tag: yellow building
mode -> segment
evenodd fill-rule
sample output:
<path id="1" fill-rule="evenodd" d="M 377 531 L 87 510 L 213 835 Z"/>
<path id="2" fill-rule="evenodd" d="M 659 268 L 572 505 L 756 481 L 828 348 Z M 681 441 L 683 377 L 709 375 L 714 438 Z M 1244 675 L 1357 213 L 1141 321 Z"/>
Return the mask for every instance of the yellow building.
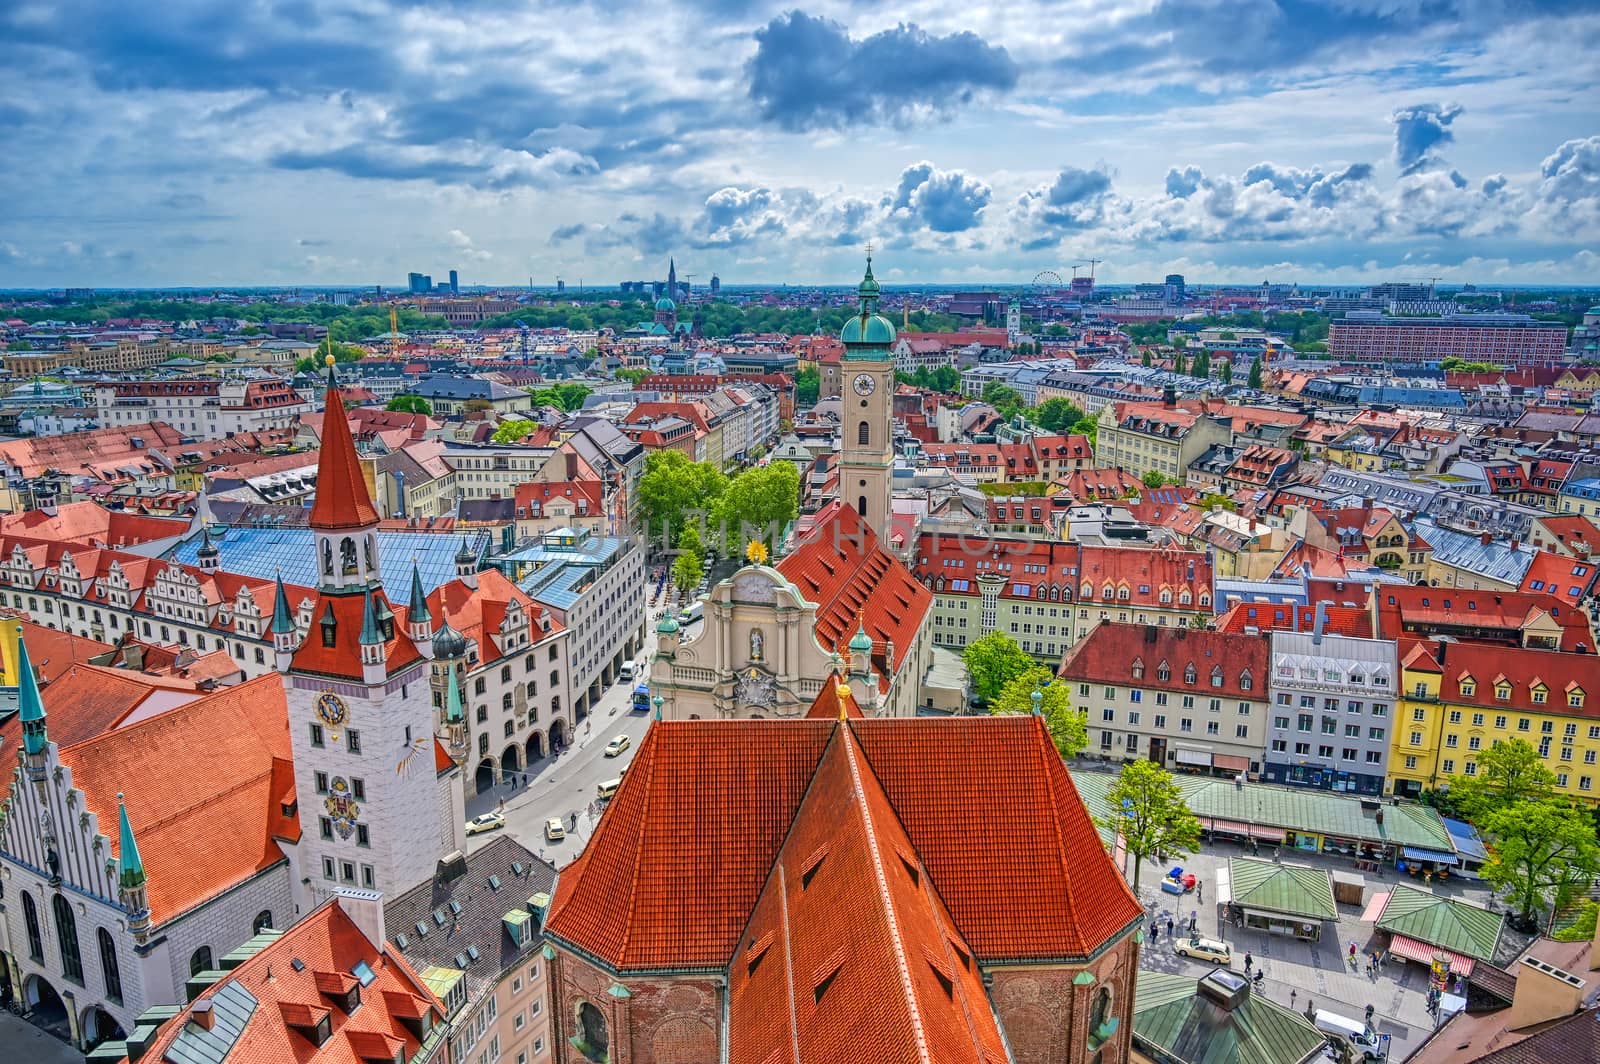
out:
<path id="1" fill-rule="evenodd" d="M 1477 776 L 1479 754 L 1498 743 L 1519 738 L 1538 750 L 1545 766 L 1556 776 L 1558 794 L 1592 803 L 1600 796 L 1600 670 L 1593 655 L 1468 643 L 1421 641 L 1401 654 L 1402 687 L 1392 734 L 1387 786 L 1394 793 L 1410 797 L 1448 782 L 1452 776 Z"/>

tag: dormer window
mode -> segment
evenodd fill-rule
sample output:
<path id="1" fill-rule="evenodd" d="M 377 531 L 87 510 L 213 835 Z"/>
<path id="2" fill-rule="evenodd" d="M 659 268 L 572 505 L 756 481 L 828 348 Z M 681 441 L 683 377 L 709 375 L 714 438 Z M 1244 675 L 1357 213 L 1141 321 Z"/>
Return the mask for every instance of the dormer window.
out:
<path id="1" fill-rule="evenodd" d="M 1169 680 L 1171 674 L 1170 667 L 1164 659 L 1158 666 L 1156 676 L 1158 681 L 1165 682 Z"/>
<path id="2" fill-rule="evenodd" d="M 1507 683 L 1502 683 L 1495 684 L 1495 696 L 1497 701 L 1509 701 L 1511 693 L 1511 686 Z"/>
<path id="3" fill-rule="evenodd" d="M 1132 665 L 1132 676 L 1136 679 L 1141 679 L 1144 677 L 1145 669 L 1142 659 L 1136 658 Z"/>
<path id="4" fill-rule="evenodd" d="M 1184 670 L 1184 683 L 1191 685 L 1196 684 L 1198 674 L 1196 668 L 1193 663 L 1189 663 Z"/>

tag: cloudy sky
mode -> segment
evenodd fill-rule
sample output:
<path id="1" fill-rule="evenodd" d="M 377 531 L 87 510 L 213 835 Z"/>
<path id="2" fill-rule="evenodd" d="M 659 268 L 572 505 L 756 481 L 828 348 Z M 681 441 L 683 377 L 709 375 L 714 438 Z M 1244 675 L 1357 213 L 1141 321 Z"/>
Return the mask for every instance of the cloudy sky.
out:
<path id="1" fill-rule="evenodd" d="M 1096 257 L 1101 279 L 1129 283 L 1179 271 L 1196 280 L 1351 281 L 1439 276 L 1460 282 L 1600 282 L 1600 6 L 1591 0 L 910 0 L 886 3 L 738 0 L 160 0 L 12 0 L 0 6 L 0 144 L 0 285 L 403 284 L 405 272 L 459 269 L 464 283 L 603 283 L 664 276 L 667 255 L 698 281 L 833 283 L 857 278 L 863 244 L 878 245 L 879 277 L 892 282 L 1020 281 Z"/>

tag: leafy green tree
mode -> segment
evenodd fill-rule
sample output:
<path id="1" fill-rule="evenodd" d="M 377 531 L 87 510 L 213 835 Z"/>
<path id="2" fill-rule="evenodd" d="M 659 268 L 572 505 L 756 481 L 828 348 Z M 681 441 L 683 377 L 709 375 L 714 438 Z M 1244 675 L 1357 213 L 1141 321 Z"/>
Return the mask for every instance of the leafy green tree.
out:
<path id="1" fill-rule="evenodd" d="M 1071 427 L 1069 431 L 1070 435 L 1080 435 L 1086 437 L 1091 447 L 1096 444 L 1099 421 L 1094 417 L 1086 416 Z"/>
<path id="2" fill-rule="evenodd" d="M 1600 904 L 1592 900 L 1581 903 L 1573 923 L 1555 933 L 1551 937 L 1559 941 L 1570 942 L 1583 942 L 1592 941 L 1596 931 L 1597 917 L 1600 913 Z"/>
<path id="3" fill-rule="evenodd" d="M 1125 764 L 1116 782 L 1107 793 L 1107 802 L 1112 811 L 1101 823 L 1106 828 L 1122 835 L 1127 849 L 1135 859 L 1133 887 L 1137 894 L 1143 863 L 1157 854 L 1182 855 L 1198 850 L 1201 825 L 1184 800 L 1182 790 L 1163 767 L 1145 758 Z"/>
<path id="4" fill-rule="evenodd" d="M 1008 683 L 1036 665 L 1032 657 L 1022 650 L 1016 641 L 1004 633 L 995 631 L 970 642 L 963 652 L 963 657 L 971 682 L 974 696 L 988 704 L 998 698 Z"/>
<path id="5" fill-rule="evenodd" d="M 1037 691 L 1040 695 L 1039 708 L 1055 746 L 1062 757 L 1076 756 L 1088 745 L 1087 728 L 1082 715 L 1072 708 L 1068 684 L 1057 680 L 1049 668 L 1034 666 L 1017 675 L 1004 686 L 997 697 L 988 706 L 993 715 L 1031 713 L 1034 707 L 1033 694 Z"/>
<path id="6" fill-rule="evenodd" d="M 808 363 L 799 365 L 795 375 L 795 404 L 798 409 L 807 409 L 815 405 L 820 395 L 820 372 L 817 366 Z"/>
<path id="7" fill-rule="evenodd" d="M 1222 363 L 1220 376 L 1223 383 L 1231 384 L 1233 380 L 1233 367 L 1232 358 Z"/>
<path id="8" fill-rule="evenodd" d="M 1247 379 L 1247 383 L 1250 388 L 1258 390 L 1262 389 L 1263 371 L 1263 365 L 1261 357 L 1257 355 L 1252 362 Z"/>
<path id="9" fill-rule="evenodd" d="M 618 379 L 627 381 L 631 384 L 636 385 L 649 375 L 649 370 L 642 368 L 622 368 L 614 371 L 614 376 Z"/>
<path id="10" fill-rule="evenodd" d="M 1171 478 L 1157 470 L 1149 470 L 1142 475 L 1140 479 L 1146 487 L 1154 489 L 1169 485 L 1174 485 L 1180 483 L 1175 479 Z"/>
<path id="11" fill-rule="evenodd" d="M 787 528 L 798 516 L 799 492 L 799 474 L 796 466 L 788 461 L 746 470 L 734 478 L 722 493 L 715 510 L 716 524 L 725 552 L 731 554 L 740 552 L 747 541 L 755 538 L 766 544 L 770 554 L 774 554 Z"/>
<path id="12" fill-rule="evenodd" d="M 1174 359 L 1174 372 L 1181 375 L 1188 373 L 1186 356 L 1182 348 L 1179 348 L 1175 354 Z"/>
<path id="13" fill-rule="evenodd" d="M 984 386 L 981 396 L 983 401 L 993 406 L 1002 419 L 1008 421 L 1023 409 L 1024 404 L 1020 393 L 1013 388 L 999 381 L 990 381 Z"/>
<path id="14" fill-rule="evenodd" d="M 1218 334 L 1218 340 L 1222 342 L 1234 341 L 1237 340 L 1237 334 L 1231 331 L 1223 331 Z"/>
<path id="15" fill-rule="evenodd" d="M 728 479 L 710 463 L 695 463 L 680 451 L 664 450 L 649 453 L 637 489 L 637 508 L 647 534 L 668 537 L 664 542 L 672 542 L 697 512 L 708 513 L 714 508 L 728 486 Z"/>
<path id="16" fill-rule="evenodd" d="M 1192 375 L 1199 378 L 1210 378 L 1211 356 L 1209 350 L 1201 349 L 1196 355 L 1193 362 Z"/>
<path id="17" fill-rule="evenodd" d="M 1145 346 L 1141 351 L 1141 365 L 1146 368 L 1152 367 L 1152 357 L 1150 349 Z"/>
<path id="18" fill-rule="evenodd" d="M 1600 873 L 1600 848 L 1592 821 L 1585 812 L 1557 800 L 1522 801 L 1487 812 L 1476 823 L 1490 839 L 1491 859 L 1480 871 L 1483 878 L 1506 896 L 1526 919 L 1532 919 L 1552 898 L 1592 882 Z"/>
<path id="19" fill-rule="evenodd" d="M 673 580 L 677 587 L 687 592 L 692 592 L 699 584 L 704 575 L 703 561 L 698 553 L 684 552 L 679 555 L 672 566 Z"/>
<path id="20" fill-rule="evenodd" d="M 1467 819 L 1475 821 L 1487 812 L 1508 807 L 1519 802 L 1544 800 L 1555 796 L 1556 776 L 1544 764 L 1537 750 L 1519 737 L 1492 745 L 1478 754 L 1475 776 L 1451 776 L 1449 796 L 1452 805 Z"/>
<path id="21" fill-rule="evenodd" d="M 683 525 L 677 536 L 676 546 L 680 552 L 691 553 L 698 557 L 704 553 L 704 546 L 700 526 L 692 521 Z"/>
<path id="22" fill-rule="evenodd" d="M 528 390 L 535 403 L 539 405 L 556 407 L 564 411 L 571 412 L 581 409 L 586 398 L 592 393 L 592 389 L 582 384 L 574 382 L 562 382 L 546 388 Z"/>
<path id="23" fill-rule="evenodd" d="M 386 405 L 385 409 L 389 411 L 403 412 L 431 416 L 433 412 L 431 405 L 422 397 L 413 395 L 398 395 L 391 399 Z"/>
<path id="24" fill-rule="evenodd" d="M 1201 510 L 1209 511 L 1212 506 L 1217 506 L 1229 512 L 1237 512 L 1238 504 L 1231 498 L 1225 495 L 1217 493 L 1208 493 L 1200 498 L 1196 504 Z"/>
<path id="25" fill-rule="evenodd" d="M 10 342 L 7 346 L 8 350 L 14 352 L 27 352 L 35 350 L 32 342 L 25 339 L 18 339 Z"/>
<path id="26" fill-rule="evenodd" d="M 1036 408 L 1034 420 L 1039 426 L 1049 432 L 1057 433 L 1081 420 L 1085 413 L 1065 398 L 1055 397 L 1046 400 Z"/>
<path id="27" fill-rule="evenodd" d="M 534 432 L 537 426 L 535 422 L 527 420 L 509 420 L 500 424 L 491 437 L 491 442 L 501 445 L 507 445 L 515 443 Z"/>

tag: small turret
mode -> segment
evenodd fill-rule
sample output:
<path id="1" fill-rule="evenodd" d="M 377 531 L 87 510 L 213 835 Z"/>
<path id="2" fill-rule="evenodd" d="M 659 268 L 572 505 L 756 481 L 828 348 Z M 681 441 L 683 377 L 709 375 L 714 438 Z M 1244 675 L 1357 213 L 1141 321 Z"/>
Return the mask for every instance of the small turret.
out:
<path id="1" fill-rule="evenodd" d="M 18 675 L 17 679 L 20 723 L 23 734 L 24 760 L 28 777 L 34 784 L 42 786 L 47 779 L 48 741 L 46 715 L 26 645 L 21 636 L 18 625 Z"/>
<path id="2" fill-rule="evenodd" d="M 872 640 L 865 631 L 864 618 L 858 616 L 858 630 L 848 643 L 850 654 L 851 676 L 865 678 L 871 673 L 871 662 Z"/>
<path id="3" fill-rule="evenodd" d="M 202 571 L 213 572 L 220 570 L 220 552 L 213 540 L 209 523 L 202 528 L 202 543 L 197 552 L 197 564 Z"/>
<path id="4" fill-rule="evenodd" d="M 456 575 L 471 586 L 476 587 L 476 579 L 479 561 L 477 552 L 473 549 L 468 538 L 463 536 L 462 544 L 455 557 Z"/>
<path id="5" fill-rule="evenodd" d="M 380 623 L 376 600 L 370 589 L 364 595 L 362 626 L 359 637 L 360 650 L 364 679 L 369 685 L 383 682 L 386 677 L 386 638 Z"/>
<path id="6" fill-rule="evenodd" d="M 119 811 L 118 886 L 119 902 L 129 915 L 128 925 L 140 945 L 144 944 L 150 925 L 145 872 L 128 816 L 123 793 L 119 792 L 117 796 Z"/>
<path id="7" fill-rule="evenodd" d="M 418 647 L 422 653 L 427 654 L 431 650 L 432 618 L 424 591 L 417 562 L 414 557 L 407 621 L 407 635 Z"/>
<path id="8" fill-rule="evenodd" d="M 446 618 L 432 636 L 432 651 L 435 660 L 458 660 L 464 657 L 466 650 L 466 640 L 464 635 L 452 627 Z"/>
<path id="9" fill-rule="evenodd" d="M 290 608 L 286 591 L 280 572 L 276 581 L 273 617 L 270 628 L 274 644 L 276 669 L 282 673 L 287 673 L 291 667 L 292 657 L 298 642 L 298 632 L 293 613 Z"/>
<path id="10" fill-rule="evenodd" d="M 680 626 L 669 607 L 656 627 L 658 639 L 657 644 L 657 657 L 674 657 L 679 649 L 680 641 Z"/>

